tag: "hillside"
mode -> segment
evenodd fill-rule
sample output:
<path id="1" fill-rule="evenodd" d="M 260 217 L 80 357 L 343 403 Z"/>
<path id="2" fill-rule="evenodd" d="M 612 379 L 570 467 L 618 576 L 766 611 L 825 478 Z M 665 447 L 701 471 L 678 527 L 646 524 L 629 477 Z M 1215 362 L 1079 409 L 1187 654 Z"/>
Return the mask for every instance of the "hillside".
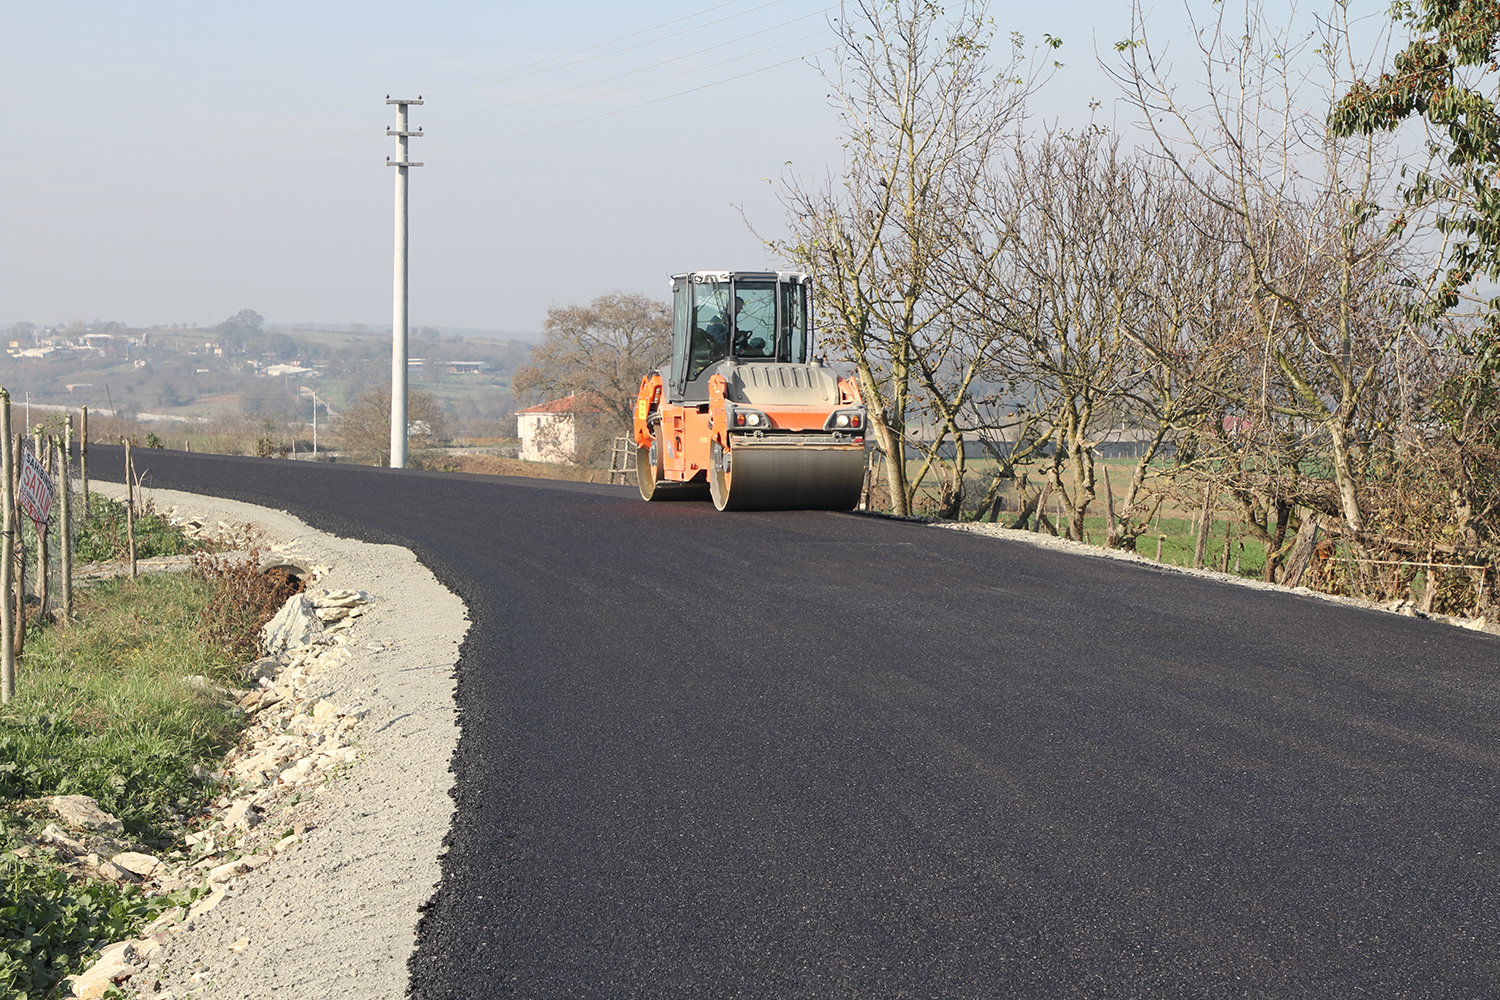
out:
<path id="1" fill-rule="evenodd" d="M 212 328 L 163 327 L 133 328 L 117 323 L 72 324 L 66 327 L 40 327 L 18 322 L 8 332 L 6 353 L 0 360 L 0 378 L 18 403 L 74 407 L 86 406 L 101 416 L 112 413 L 163 424 L 162 437 L 177 436 L 187 426 L 246 419 L 275 424 L 312 424 L 316 396 L 320 424 L 350 405 L 361 392 L 389 381 L 390 334 L 354 324 L 341 328 L 268 324 L 248 310 Z M 510 377 L 529 358 L 530 344 L 519 335 L 470 331 L 448 334 L 426 326 L 413 332 L 409 342 L 409 384 L 436 396 L 449 419 L 451 434 L 501 436 L 514 424 Z"/>

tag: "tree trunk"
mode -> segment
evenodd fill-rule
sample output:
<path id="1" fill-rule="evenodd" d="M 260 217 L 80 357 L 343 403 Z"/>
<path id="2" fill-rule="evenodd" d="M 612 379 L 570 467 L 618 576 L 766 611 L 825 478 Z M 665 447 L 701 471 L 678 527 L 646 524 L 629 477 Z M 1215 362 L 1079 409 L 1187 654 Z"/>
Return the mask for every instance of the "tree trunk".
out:
<path id="1" fill-rule="evenodd" d="M 1319 515 L 1310 512 L 1303 520 L 1296 535 L 1296 539 L 1281 577 L 1281 584 L 1290 587 L 1297 587 L 1312 558 L 1320 530 Z"/>
<path id="2" fill-rule="evenodd" d="M 885 421 L 883 414 L 871 412 L 872 422 L 880 449 L 884 456 L 886 468 L 887 487 L 893 515 L 906 516 L 910 514 L 910 505 L 906 472 L 904 460 L 903 435 Z"/>
<path id="3" fill-rule="evenodd" d="M 1037 510 L 1041 495 L 1040 491 L 1034 494 L 1023 494 L 1024 498 L 1021 508 L 1016 517 L 1009 526 L 1012 530 L 1026 530 L 1029 521 Z"/>
<path id="4" fill-rule="evenodd" d="M 1044 526 L 1053 536 L 1057 535 L 1057 530 L 1048 518 L 1045 512 L 1046 505 L 1052 490 L 1052 482 L 1050 478 L 1044 481 L 1039 493 L 1036 505 L 1036 516 L 1037 522 L 1035 530 L 1040 533 Z"/>
<path id="5" fill-rule="evenodd" d="M 1119 547 L 1119 525 L 1116 518 L 1112 487 L 1107 464 L 1102 467 L 1105 490 L 1106 510 L 1106 547 L 1112 549 Z"/>
<path id="6" fill-rule="evenodd" d="M 1205 561 L 1208 541 L 1212 528 L 1211 508 L 1212 490 L 1212 483 L 1205 484 L 1199 520 L 1199 525 L 1193 560 L 1193 568 L 1203 569 Z"/>

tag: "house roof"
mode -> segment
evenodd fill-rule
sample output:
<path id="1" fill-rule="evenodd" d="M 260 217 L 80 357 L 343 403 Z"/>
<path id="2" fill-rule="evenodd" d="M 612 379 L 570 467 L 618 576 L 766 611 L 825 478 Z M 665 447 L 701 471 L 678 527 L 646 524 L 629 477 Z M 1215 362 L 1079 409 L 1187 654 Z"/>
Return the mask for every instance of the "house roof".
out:
<path id="1" fill-rule="evenodd" d="M 589 394 L 570 394 L 570 395 L 538 404 L 534 406 L 516 411 L 517 414 L 537 414 L 578 412 L 591 413 L 604 412 L 604 408 Z"/>

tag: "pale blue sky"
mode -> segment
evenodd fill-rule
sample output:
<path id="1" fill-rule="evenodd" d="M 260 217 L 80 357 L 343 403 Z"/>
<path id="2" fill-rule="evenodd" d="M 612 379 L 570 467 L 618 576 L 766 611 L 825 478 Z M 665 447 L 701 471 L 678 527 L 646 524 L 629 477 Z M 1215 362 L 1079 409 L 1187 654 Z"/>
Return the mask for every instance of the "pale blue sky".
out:
<path id="1" fill-rule="evenodd" d="M 825 82 L 800 58 L 829 49 L 831 8 L 819 0 L 653 0 L 649 3 L 561 2 L 547 4 L 262 2 L 254 5 L 4 1 L 0 52 L 8 134 L 1 190 L 0 323 L 116 319 L 135 325 L 215 322 L 248 307 L 275 321 L 390 323 L 393 171 L 382 164 L 395 145 L 383 132 L 395 119 L 383 96 L 425 96 L 411 118 L 427 135 L 412 142 L 412 220 L 411 317 L 413 324 L 538 331 L 548 309 L 617 289 L 664 295 L 667 274 L 687 269 L 760 267 L 770 263 L 738 208 L 765 234 L 780 234 L 784 216 L 773 185 L 787 160 L 807 176 L 838 169 L 841 148 Z M 1108 122 L 1114 95 L 1094 56 L 1128 31 L 1125 2 L 1067 1 L 1053 4 L 994 3 L 990 12 L 1002 30 L 1062 36 L 1064 68 L 1034 102 L 1037 117 L 1083 123 L 1090 97 L 1102 98 Z M 1181 20 L 1180 5 L 1169 3 L 1163 15 Z"/>

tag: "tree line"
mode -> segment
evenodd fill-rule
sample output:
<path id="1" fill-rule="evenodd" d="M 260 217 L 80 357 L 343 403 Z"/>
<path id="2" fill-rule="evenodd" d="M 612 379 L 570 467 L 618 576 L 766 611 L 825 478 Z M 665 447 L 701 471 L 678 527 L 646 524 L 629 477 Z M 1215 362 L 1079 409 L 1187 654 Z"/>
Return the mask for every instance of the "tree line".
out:
<path id="1" fill-rule="evenodd" d="M 791 232 L 772 246 L 816 278 L 822 329 L 857 367 L 885 462 L 891 509 L 907 514 L 924 485 L 937 488 L 941 516 L 957 517 L 976 491 L 983 501 L 1027 471 L 1063 506 L 1067 535 L 1082 540 L 1086 517 L 1103 518 L 1106 545 L 1132 548 L 1162 503 L 1220 508 L 1267 548 L 1266 577 L 1277 578 L 1304 524 L 1342 561 L 1338 587 L 1371 596 L 1401 596 L 1424 571 L 1438 610 L 1473 611 L 1492 604 L 1500 511 L 1500 400 L 1496 387 L 1499 303 L 1476 299 L 1477 279 L 1500 280 L 1500 201 L 1492 196 L 1500 145 L 1493 100 L 1474 89 L 1496 54 L 1497 15 L 1474 19 L 1467 4 L 1434 1 L 1395 9 L 1396 28 L 1413 36 L 1388 73 L 1378 74 L 1358 57 L 1346 5 L 1334 4 L 1311 25 L 1277 24 L 1259 3 L 1220 4 L 1193 26 L 1193 83 L 1174 80 L 1137 9 L 1132 36 L 1117 44 L 1112 73 L 1150 142 L 1133 149 L 1099 126 L 1075 132 L 1030 127 L 1027 102 L 1047 78 L 1056 38 L 1028 52 L 1020 39 L 1001 40 L 978 0 L 945 11 L 921 0 L 861 0 L 826 73 L 846 124 L 844 171 L 822 182 L 785 181 Z M 1120 492 L 1101 484 L 1100 445 L 1128 431 L 1138 456 Z M 967 469 L 975 444 L 992 459 L 981 477 Z M 1395 127 L 1414 117 L 1428 127 L 1419 137 Z"/>
<path id="2" fill-rule="evenodd" d="M 1419 578 L 1429 610 L 1493 615 L 1500 520 L 1500 304 L 1482 293 L 1500 279 L 1500 117 L 1482 88 L 1496 53 L 1500 8 L 1442 0 L 1392 7 L 1388 36 L 1410 36 L 1387 70 L 1361 57 L 1345 2 L 1308 19 L 1254 2 L 1216 4 L 1190 27 L 1191 58 L 1175 77 L 1136 7 L 1131 34 L 1104 57 L 1145 141 L 1133 146 L 1101 125 L 1072 131 L 1033 125 L 1028 104 L 1057 68 L 1058 38 L 1033 46 L 999 32 L 981 0 L 943 8 L 926 0 L 855 0 L 834 25 L 840 39 L 823 69 L 843 123 L 844 165 L 824 179 L 783 178 L 787 233 L 766 241 L 777 257 L 814 276 L 821 344 L 858 373 L 871 418 L 886 506 L 904 516 L 929 495 L 942 518 L 997 510 L 1001 493 L 1018 493 L 1017 527 L 1060 507 L 1060 533 L 1132 550 L 1163 507 L 1234 519 L 1236 531 L 1266 547 L 1265 578 L 1296 581 L 1312 552 L 1326 567 L 1320 586 L 1378 598 L 1411 596 Z M 523 400 L 588 387 L 608 412 L 628 405 L 640 374 L 667 354 L 663 307 L 615 296 L 549 315 L 546 341 L 514 383 Z M 1112 484 L 1104 449 L 1128 441 L 1133 459 Z"/>

